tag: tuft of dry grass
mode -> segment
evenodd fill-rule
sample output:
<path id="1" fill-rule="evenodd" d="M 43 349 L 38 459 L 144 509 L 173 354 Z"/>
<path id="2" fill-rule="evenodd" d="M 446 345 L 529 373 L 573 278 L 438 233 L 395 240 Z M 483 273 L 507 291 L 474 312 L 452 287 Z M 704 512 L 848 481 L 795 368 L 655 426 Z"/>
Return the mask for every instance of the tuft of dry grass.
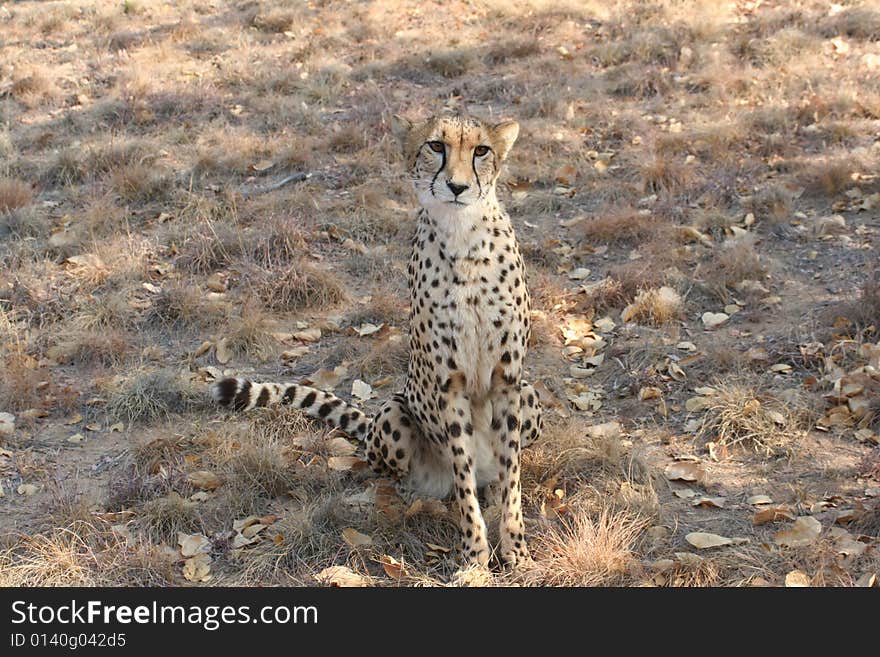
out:
<path id="1" fill-rule="evenodd" d="M 260 272 L 253 284 L 253 289 L 256 296 L 268 308 L 276 311 L 289 312 L 320 308 L 338 304 L 348 299 L 345 288 L 336 275 L 328 269 L 316 266 L 304 261 L 300 261 L 282 270 L 268 270 Z"/>
<path id="2" fill-rule="evenodd" d="M 171 491 L 167 495 L 146 501 L 140 508 L 138 522 L 143 525 L 150 540 L 159 543 L 176 544 L 178 532 L 192 534 L 202 530 L 200 516 L 197 503 L 183 497 L 175 491 Z"/>
<path id="3" fill-rule="evenodd" d="M 579 224 L 584 240 L 591 244 L 596 243 L 611 243 L 632 244 L 647 238 L 655 231 L 655 224 L 657 220 L 648 214 L 643 214 L 631 208 L 616 208 L 599 214 Z"/>
<path id="4" fill-rule="evenodd" d="M 2 355 L 3 375 L 0 379 L 0 408 L 17 411 L 41 407 L 45 399 L 42 385 L 46 374 L 40 370 L 36 359 L 25 352 L 20 344 Z"/>
<path id="5" fill-rule="evenodd" d="M 140 369 L 126 375 L 111 394 L 105 410 L 109 416 L 124 421 L 128 424 L 139 423 L 148 423 L 169 418 L 173 414 L 181 413 L 191 407 L 195 400 L 196 394 L 189 386 L 183 384 L 178 374 L 167 370 L 146 370 Z"/>
<path id="6" fill-rule="evenodd" d="M 643 533 L 649 525 L 646 519 L 625 511 L 604 508 L 597 514 L 577 509 L 572 511 L 545 532 L 539 534 L 531 541 L 535 562 L 534 572 L 530 573 L 531 577 L 538 577 L 542 584 L 556 586 L 618 586 L 627 582 L 638 569 L 639 562 L 635 552 Z"/>
<path id="7" fill-rule="evenodd" d="M 707 404 L 698 433 L 700 438 L 714 441 L 719 445 L 731 446 L 741 445 L 768 456 L 793 453 L 796 449 L 798 440 L 814 418 L 815 412 L 803 397 L 785 402 L 777 395 L 737 382 L 725 382 L 714 386 L 715 393 L 707 397 Z"/>
<path id="8" fill-rule="evenodd" d="M 7 549 L 0 551 L 0 586 L 15 587 L 118 586 L 146 586 L 167 585 L 173 582 L 172 563 L 157 547 L 138 541 L 131 541 L 107 528 L 84 522 L 77 522 L 70 526 L 24 537 Z"/>
<path id="9" fill-rule="evenodd" d="M 209 299 L 204 291 L 193 280 L 177 279 L 163 284 L 160 292 L 154 297 L 144 319 L 146 325 L 158 322 L 167 327 L 194 330 L 216 327 L 225 317 L 226 306 L 224 302 Z"/>
<path id="10" fill-rule="evenodd" d="M 228 348 L 233 354 L 265 360 L 272 356 L 276 351 L 278 343 L 273 334 L 276 329 L 276 323 L 259 304 L 251 300 L 244 303 L 238 313 L 229 318 L 225 329 L 221 334 Z"/>
<path id="11" fill-rule="evenodd" d="M 0 213 L 10 212 L 29 205 L 33 200 L 33 188 L 26 182 L 16 178 L 0 177 Z"/>
<path id="12" fill-rule="evenodd" d="M 47 351 L 47 356 L 54 361 L 61 363 L 84 364 L 114 366 L 124 361 L 132 347 L 132 340 L 130 334 L 123 330 L 115 328 L 108 328 L 99 332 L 89 330 L 75 329 L 63 333 Z"/>
<path id="13" fill-rule="evenodd" d="M 710 255 L 705 268 L 704 282 L 710 293 L 723 302 L 727 303 L 731 297 L 730 291 L 739 283 L 747 280 L 761 282 L 766 279 L 768 271 L 761 258 L 750 241 L 738 240 L 727 244 Z"/>
<path id="14" fill-rule="evenodd" d="M 409 361 L 409 341 L 405 336 L 395 335 L 386 340 L 378 340 L 374 343 L 369 352 L 360 363 L 360 373 L 371 380 L 379 377 L 400 375 L 406 372 Z"/>
<path id="15" fill-rule="evenodd" d="M 171 187 L 171 178 L 154 164 L 140 162 L 127 164 L 119 168 L 115 168 L 110 174 L 109 181 L 111 189 L 127 202 L 139 202 L 160 201 L 166 199 Z"/>
<path id="16" fill-rule="evenodd" d="M 631 304 L 624 309 L 620 318 L 625 322 L 650 323 L 656 325 L 665 324 L 681 317 L 683 310 L 683 300 L 676 290 L 668 286 L 643 290 L 636 295 Z"/>

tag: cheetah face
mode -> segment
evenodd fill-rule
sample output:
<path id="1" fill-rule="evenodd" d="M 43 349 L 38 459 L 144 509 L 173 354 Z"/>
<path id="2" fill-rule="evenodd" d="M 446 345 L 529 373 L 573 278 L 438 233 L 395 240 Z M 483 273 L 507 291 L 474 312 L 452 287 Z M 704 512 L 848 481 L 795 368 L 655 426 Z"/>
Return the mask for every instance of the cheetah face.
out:
<path id="1" fill-rule="evenodd" d="M 493 193 L 501 165 L 517 137 L 519 128 L 516 122 L 508 121 L 492 125 L 471 117 L 462 116 L 436 117 L 415 124 L 402 117 L 394 116 L 393 131 L 402 144 L 411 180 L 422 206 L 429 210 L 436 209 L 447 211 L 474 205 Z"/>

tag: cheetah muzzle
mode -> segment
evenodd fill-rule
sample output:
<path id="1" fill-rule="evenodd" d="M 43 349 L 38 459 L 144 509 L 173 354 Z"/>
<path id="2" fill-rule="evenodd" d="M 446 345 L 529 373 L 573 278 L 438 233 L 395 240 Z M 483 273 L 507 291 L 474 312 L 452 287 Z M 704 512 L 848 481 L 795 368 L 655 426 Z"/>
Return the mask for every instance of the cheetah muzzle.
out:
<path id="1" fill-rule="evenodd" d="M 421 205 L 409 267 L 411 346 L 407 380 L 402 391 L 393 395 L 373 418 L 332 394 L 297 384 L 256 383 L 240 378 L 222 380 L 213 386 L 214 399 L 237 410 L 280 403 L 292 404 L 310 416 L 323 419 L 364 443 L 367 460 L 376 472 L 393 475 L 410 494 L 441 497 L 453 494 L 459 507 L 463 563 L 487 565 L 490 555 L 486 528 L 476 492 L 491 483 L 501 493 L 500 559 L 511 567 L 529 560 L 523 522 L 520 477 L 520 449 L 539 438 L 542 420 L 536 391 L 521 378 L 530 329 L 530 301 L 524 276 L 524 265 L 510 219 L 496 198 L 496 182 L 502 165 L 518 135 L 518 123 L 509 121 L 492 125 L 470 117 L 452 115 L 414 123 L 394 116 L 393 131 L 401 143 L 410 178 Z"/>

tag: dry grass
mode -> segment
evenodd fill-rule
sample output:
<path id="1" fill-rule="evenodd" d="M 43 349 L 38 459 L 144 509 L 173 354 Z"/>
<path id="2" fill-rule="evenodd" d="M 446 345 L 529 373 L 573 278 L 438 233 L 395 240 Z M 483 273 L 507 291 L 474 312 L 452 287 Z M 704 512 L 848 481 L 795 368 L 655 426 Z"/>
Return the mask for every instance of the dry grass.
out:
<path id="1" fill-rule="evenodd" d="M 246 301 L 241 307 L 238 313 L 229 318 L 226 326 L 221 335 L 230 351 L 235 355 L 266 360 L 274 354 L 279 344 L 273 335 L 277 330 L 276 322 L 259 304 L 252 301 Z"/>
<path id="2" fill-rule="evenodd" d="M 713 440 L 716 444 L 731 447 L 740 445 L 767 456 L 794 453 L 797 449 L 797 442 L 813 418 L 814 412 L 803 398 L 786 402 L 770 392 L 735 383 L 722 383 L 714 387 L 716 392 L 708 397 L 708 404 L 699 429 L 699 436 L 705 440 Z"/>
<path id="3" fill-rule="evenodd" d="M 299 311 L 307 309 L 319 309 L 344 302 L 348 298 L 345 289 L 337 275 L 326 269 L 302 261 L 284 269 L 259 272 L 252 286 L 256 296 L 267 308 L 277 311 L 286 312 Z"/>
<path id="4" fill-rule="evenodd" d="M 9 587 L 39 586 L 46 587 L 91 586 L 148 586 L 167 585 L 173 581 L 172 562 L 152 545 L 136 542 L 130 545 L 126 539 L 106 528 L 80 522 L 69 527 L 61 528 L 23 538 L 11 547 L 0 553 L 0 586 Z"/>
<path id="5" fill-rule="evenodd" d="M 181 413 L 191 407 L 195 395 L 188 386 L 182 383 L 179 374 L 166 370 L 136 370 L 125 377 L 111 394 L 105 410 L 109 416 L 130 424 L 135 423 L 148 423 L 167 419 L 173 414 Z"/>
<path id="6" fill-rule="evenodd" d="M 655 219 L 648 214 L 641 213 L 631 208 L 616 208 L 598 214 L 579 225 L 585 241 L 591 244 L 612 243 L 633 244 L 646 239 L 655 231 Z"/>
<path id="7" fill-rule="evenodd" d="M 756 281 L 764 285 L 768 272 L 763 260 L 750 241 L 741 240 L 727 243 L 708 257 L 705 266 L 704 282 L 709 292 L 719 300 L 725 303 L 729 302 L 736 285 L 745 281 Z"/>
<path id="8" fill-rule="evenodd" d="M 539 534 L 533 542 L 533 550 L 536 561 L 535 573 L 544 585 L 561 586 L 618 586 L 628 582 L 639 566 L 636 550 L 643 533 L 649 523 L 644 519 L 626 512 L 603 509 L 597 514 L 575 510 L 545 533 Z"/>
<path id="9" fill-rule="evenodd" d="M 639 323 L 649 323 L 657 325 L 665 324 L 677 319 L 681 318 L 683 310 L 683 301 L 680 295 L 672 288 L 668 286 L 659 287 L 640 291 L 633 300 L 623 311 L 621 316 L 622 320 L 627 322 L 632 321 Z"/>
<path id="10" fill-rule="evenodd" d="M 15 178 L 0 178 L 0 213 L 10 212 L 26 206 L 32 202 L 34 194 L 31 186 L 25 181 Z"/>
<path id="11" fill-rule="evenodd" d="M 700 418 L 700 439 L 745 447 L 712 468 L 719 487 L 736 491 L 759 483 L 781 501 L 803 482 L 864 512 L 852 531 L 876 532 L 876 510 L 855 496 L 878 477 L 869 447 L 847 434 L 808 437 L 809 460 L 798 450 L 827 384 L 788 390 L 848 364 L 860 345 L 874 339 L 880 302 L 876 277 L 852 278 L 872 258 L 880 87 L 874 78 L 879 12 L 860 0 L 832 8 L 798 0 L 769 3 L 518 3 L 477 7 L 444 44 L 434 38 L 449 28 L 445 12 L 408 13 L 393 3 L 121 3 L 114 8 L 83 0 L 75 7 L 22 0 L 3 19 L 0 84 L 0 407 L 20 417 L 11 444 L 15 474 L 52 492 L 55 479 L 91 495 L 57 493 L 47 512 L 41 496 L 0 498 L 0 583 L 19 584 L 186 584 L 176 563 L 162 555 L 178 531 L 203 532 L 214 542 L 215 584 L 315 585 L 314 574 L 328 565 L 347 565 L 376 586 L 556 584 L 690 586 L 780 585 L 789 569 L 801 568 L 819 585 L 850 585 L 877 561 L 843 562 L 826 539 L 802 550 L 767 552 L 768 528 L 751 528 L 740 507 L 694 509 L 654 481 L 672 454 L 694 451 L 683 406 L 694 388 L 730 374 Z M 351 503 L 378 482 L 364 472 L 336 472 L 327 466 L 338 437 L 287 407 L 238 416 L 207 407 L 204 378 L 233 372 L 266 380 L 300 377 L 340 360 L 378 389 L 371 410 L 401 384 L 408 363 L 406 269 L 416 204 L 388 126 L 391 115 L 421 116 L 446 109 L 520 121 L 521 132 L 498 185 L 526 257 L 534 320 L 526 373 L 552 390 L 561 405 L 546 409 L 546 438 L 523 453 L 524 511 L 537 571 L 528 577 L 477 572 L 457 578 L 455 512 L 401 517 L 402 502 Z M 568 407 L 559 325 L 567 312 L 614 319 L 618 326 L 603 332 L 605 362 L 580 384 L 605 391 L 593 417 Z M 683 531 L 717 517 L 717 531 L 753 541 L 696 557 L 683 556 Z M 236 554 L 226 538 L 234 520 L 250 514 L 281 516 L 261 543 Z M 48 443 L 80 428 L 60 422 L 77 414 L 106 427 L 122 418 L 125 432 L 97 432 L 56 458 Z M 336 327 L 285 367 L 275 360 L 302 322 Z M 699 315 L 735 298 L 747 305 L 718 330 L 703 332 Z M 220 478 L 219 488 L 197 499 L 189 474 L 208 468 Z M 847 221 L 830 236 L 807 230 L 815 218 L 839 212 Z M 405 560 L 409 576 L 395 581 L 375 561 L 383 553 Z M 350 548 L 339 535 L 348 526 L 373 536 L 370 548 Z M 222 341 L 231 359 L 191 355 L 207 340 Z M 134 513 L 121 530 L 101 520 L 100 508 Z M 367 322 L 392 327 L 393 335 L 356 336 L 350 329 Z M 800 357 L 799 345 L 821 339 L 827 359 Z M 487 522 L 497 543 L 497 510 L 487 497 Z M 658 387 L 663 397 L 643 401 L 634 394 L 644 386 Z M 271 190 L 272 184 L 297 171 L 312 176 Z M 453 553 L 434 559 L 425 543 L 449 546 Z M 765 372 L 778 360 L 794 366 L 791 375 Z M 688 376 L 682 382 L 667 369 L 674 355 Z M 567 278 L 574 265 L 593 271 L 583 282 Z M 761 344 L 770 360 L 750 361 L 749 348 Z M 650 522 L 669 529 L 664 539 L 642 531 Z M 595 432 L 612 418 L 622 424 L 614 433 Z M 793 456 L 779 469 L 767 453 Z"/>

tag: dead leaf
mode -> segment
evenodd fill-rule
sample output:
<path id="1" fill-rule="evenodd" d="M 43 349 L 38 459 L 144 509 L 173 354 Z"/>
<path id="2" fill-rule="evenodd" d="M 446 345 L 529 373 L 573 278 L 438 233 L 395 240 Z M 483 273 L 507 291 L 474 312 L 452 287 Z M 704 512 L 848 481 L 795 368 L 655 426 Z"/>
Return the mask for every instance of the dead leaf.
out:
<path id="1" fill-rule="evenodd" d="M 113 432 L 120 432 L 124 431 L 125 426 L 123 422 L 119 422 L 115 424 L 114 424 L 109 427 L 109 431 L 112 433 Z"/>
<path id="2" fill-rule="evenodd" d="M 722 325 L 728 321 L 729 317 L 726 313 L 721 313 L 705 312 L 701 317 L 703 324 L 706 329 L 712 329 Z"/>
<path id="3" fill-rule="evenodd" d="M 712 401 L 710 398 L 703 396 L 694 397 L 688 398 L 685 403 L 685 408 L 688 412 L 693 413 L 704 411 L 712 405 Z"/>
<path id="4" fill-rule="evenodd" d="M 314 343 L 320 340 L 322 334 L 321 329 L 317 327 L 314 327 L 293 333 L 293 337 L 304 342 Z"/>
<path id="5" fill-rule="evenodd" d="M 662 393 L 661 389 L 657 387 L 650 386 L 641 388 L 639 392 L 639 398 L 641 401 L 645 401 L 653 399 L 657 399 L 662 397 Z"/>
<path id="6" fill-rule="evenodd" d="M 788 547 L 794 547 L 808 545 L 814 542 L 819 536 L 823 527 L 820 522 L 811 516 L 803 516 L 796 519 L 793 525 L 786 529 L 780 531 L 774 536 L 774 540 L 778 545 Z"/>
<path id="7" fill-rule="evenodd" d="M 726 502 L 726 498 L 720 497 L 699 496 L 692 501 L 692 506 L 719 508 L 723 508 Z"/>
<path id="8" fill-rule="evenodd" d="M 19 495 L 28 496 L 35 494 L 39 489 L 37 485 L 31 484 L 22 484 L 17 487 L 16 491 Z"/>
<path id="9" fill-rule="evenodd" d="M 212 578 L 210 571 L 211 558 L 208 554 L 200 553 L 190 558 L 185 561 L 182 569 L 183 575 L 188 581 L 199 582 L 207 582 Z"/>
<path id="10" fill-rule="evenodd" d="M 710 533 L 700 532 L 691 532 L 685 536 L 686 541 L 699 549 L 706 549 L 728 545 L 734 544 L 734 539 L 729 538 Z"/>
<path id="11" fill-rule="evenodd" d="M 811 586 L 811 578 L 805 573 L 799 570 L 795 570 L 788 573 L 785 578 L 785 587 L 807 587 Z"/>
<path id="12" fill-rule="evenodd" d="M 353 456 L 335 456 L 327 459 L 327 465 L 331 470 L 340 471 L 358 470 L 369 466 L 366 460 Z"/>
<path id="13" fill-rule="evenodd" d="M 232 359 L 232 352 L 229 348 L 225 338 L 218 341 L 215 346 L 215 355 L 218 362 L 225 365 Z"/>
<path id="14" fill-rule="evenodd" d="M 14 433 L 15 425 L 15 416 L 9 413 L 3 412 L 0 415 L 0 435 L 11 435 Z"/>
<path id="15" fill-rule="evenodd" d="M 210 471 L 203 470 L 190 473 L 187 477 L 188 483 L 202 490 L 215 490 L 223 483 L 219 476 Z"/>
<path id="16" fill-rule="evenodd" d="M 340 587 L 365 587 L 369 585 L 369 581 L 346 566 L 331 566 L 323 570 L 315 576 L 316 580 L 320 583 L 331 586 Z"/>
<path id="17" fill-rule="evenodd" d="M 365 401 L 376 397 L 375 393 L 370 385 L 359 379 L 355 379 L 352 384 L 351 395 L 361 401 Z"/>
<path id="18" fill-rule="evenodd" d="M 372 544 L 373 540 L 370 536 L 363 534 L 352 528 L 344 528 L 341 533 L 346 543 L 355 548 Z"/>
<path id="19" fill-rule="evenodd" d="M 330 440 L 328 446 L 329 451 L 335 456 L 352 456 L 356 451 L 357 447 L 343 437 L 339 436 Z"/>
<path id="20" fill-rule="evenodd" d="M 382 555 L 379 560 L 379 562 L 388 576 L 394 579 L 399 579 L 409 576 L 402 562 L 389 555 Z"/>
<path id="21" fill-rule="evenodd" d="M 84 436 L 82 434 L 78 433 L 67 438 L 67 442 L 76 444 L 81 442 L 84 440 Z"/>
<path id="22" fill-rule="evenodd" d="M 201 534 L 187 534 L 180 532 L 178 535 L 178 542 L 181 554 L 185 557 L 191 557 L 197 554 L 204 553 L 211 553 L 212 545 L 209 539 L 205 536 Z"/>
<path id="23" fill-rule="evenodd" d="M 385 325 L 377 325 L 369 323 L 365 323 L 360 326 L 354 329 L 358 336 L 363 337 L 369 336 L 374 334 L 380 331 Z"/>
<path id="24" fill-rule="evenodd" d="M 303 382 L 328 391 L 332 391 L 339 383 L 343 379 L 348 375 L 348 368 L 344 365 L 340 365 L 331 370 L 322 368 L 306 379 Z"/>
<path id="25" fill-rule="evenodd" d="M 699 463 L 687 461 L 673 463 L 667 466 L 664 473 L 668 480 L 693 481 L 699 482 L 703 481 L 706 475 L 706 471 Z"/>
<path id="26" fill-rule="evenodd" d="M 795 517 L 793 513 L 788 507 L 779 506 L 777 507 L 771 507 L 762 509 L 756 512 L 752 519 L 752 523 L 757 526 L 774 522 L 781 520 L 794 520 Z"/>

